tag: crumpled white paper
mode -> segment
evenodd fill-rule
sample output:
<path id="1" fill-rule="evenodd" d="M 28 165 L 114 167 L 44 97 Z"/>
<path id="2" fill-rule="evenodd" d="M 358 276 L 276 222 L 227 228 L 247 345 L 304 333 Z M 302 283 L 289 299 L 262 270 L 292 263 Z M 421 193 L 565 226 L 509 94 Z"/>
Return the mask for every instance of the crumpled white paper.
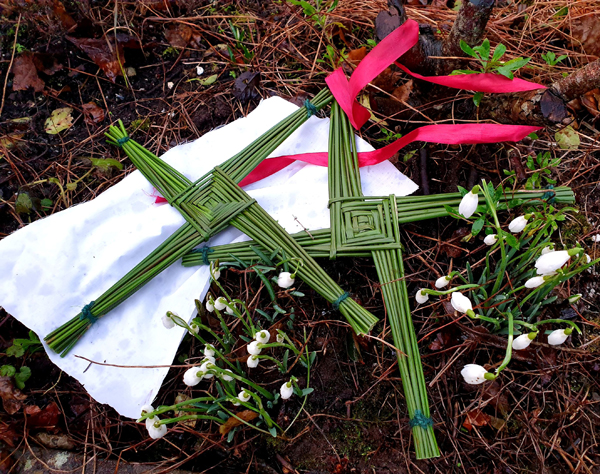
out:
<path id="1" fill-rule="evenodd" d="M 83 306 L 96 298 L 125 274 L 183 224 L 184 220 L 177 211 L 168 205 L 156 205 L 152 187 L 139 172 L 135 171 L 92 201 L 73 207 L 31 224 L 0 241 L 0 306 L 42 337 L 78 313 Z M 137 418 L 143 405 L 153 401 L 169 368 L 121 368 L 91 364 L 74 356 L 79 355 L 97 362 L 129 366 L 171 365 L 183 335 L 182 328 L 164 329 L 160 317 L 169 309 L 190 320 L 195 313 L 194 298 L 203 299 L 209 287 L 208 267 L 185 268 L 176 263 L 94 325 L 64 359 L 45 347 L 50 357 L 61 369 L 81 382 L 92 397 L 111 406 L 123 416 Z M 306 228 L 317 229 L 329 226 L 327 168 L 297 162 L 270 177 L 245 188 L 289 233 L 303 230 L 295 218 Z M 298 107 L 282 99 L 275 97 L 264 101 L 248 116 L 207 134 L 193 142 L 177 146 L 163 155 L 163 159 L 193 181 L 233 155 Z M 364 195 L 409 195 L 418 187 L 388 162 L 361 169 Z M 278 156 L 327 150 L 329 120 L 313 116 L 270 156 Z M 247 239 L 239 230 L 230 228 L 209 241 L 211 246 Z M 365 142 L 357 138 L 359 152 L 373 149 Z"/>

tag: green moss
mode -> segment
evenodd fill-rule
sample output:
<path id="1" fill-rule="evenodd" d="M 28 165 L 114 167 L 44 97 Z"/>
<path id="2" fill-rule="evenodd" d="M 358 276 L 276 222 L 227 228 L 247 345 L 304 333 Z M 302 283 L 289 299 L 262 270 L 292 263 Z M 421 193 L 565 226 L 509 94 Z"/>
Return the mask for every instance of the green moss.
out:
<path id="1" fill-rule="evenodd" d="M 571 212 L 569 217 L 561 226 L 561 236 L 566 248 L 572 248 L 581 240 L 581 236 L 586 234 L 592 229 L 584 213 L 580 212 L 575 213 Z"/>
<path id="2" fill-rule="evenodd" d="M 148 131 L 151 125 L 151 120 L 150 122 L 149 118 L 143 118 L 141 117 L 137 119 L 132 121 L 130 125 L 130 129 L 132 132 L 139 131 Z"/>

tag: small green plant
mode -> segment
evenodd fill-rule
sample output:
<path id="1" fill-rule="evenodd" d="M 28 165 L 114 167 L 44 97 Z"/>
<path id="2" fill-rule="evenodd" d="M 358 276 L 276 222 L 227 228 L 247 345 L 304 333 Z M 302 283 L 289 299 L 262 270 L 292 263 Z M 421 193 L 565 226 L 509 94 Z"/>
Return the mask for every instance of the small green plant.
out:
<path id="1" fill-rule="evenodd" d="M 324 53 L 322 58 L 316 60 L 318 61 L 316 62 L 330 64 L 335 70 L 341 63 L 347 59 L 348 55 L 344 46 L 341 51 L 337 51 L 332 45 L 327 45 Z"/>
<path id="2" fill-rule="evenodd" d="M 327 13 L 331 13 L 337 6 L 339 0 L 334 0 L 327 6 L 329 2 L 325 2 L 322 0 L 316 0 L 315 6 L 304 0 L 288 0 L 291 4 L 302 7 L 304 15 L 312 21 L 317 27 L 322 28 L 325 26 L 327 19 Z"/>
<path id="3" fill-rule="evenodd" d="M 544 61 L 550 66 L 554 66 L 568 57 L 567 55 L 561 55 L 557 57 L 555 53 L 551 51 L 546 52 L 548 53 L 542 53 L 541 56 Z"/>
<path id="4" fill-rule="evenodd" d="M 31 376 L 31 371 L 28 367 L 24 366 L 21 367 L 18 372 L 16 370 L 14 366 L 10 365 L 4 365 L 0 367 L 0 376 L 7 377 L 13 377 L 15 386 L 22 391 L 25 387 L 25 383 Z"/>
<path id="5" fill-rule="evenodd" d="M 514 72 L 523 67 L 532 59 L 519 57 L 506 62 L 500 61 L 506 52 L 506 46 L 500 43 L 495 48 L 490 58 L 491 49 L 489 40 L 486 38 L 480 46 L 470 47 L 465 41 L 461 40 L 460 45 L 461 49 L 467 54 L 480 62 L 481 68 L 479 71 L 467 70 L 454 70 L 450 75 L 466 74 L 489 73 L 498 73 L 510 79 L 514 79 Z M 483 96 L 483 92 L 477 92 L 473 99 L 476 106 L 478 107 Z"/>
<path id="6" fill-rule="evenodd" d="M 545 152 L 543 153 L 538 153 L 535 157 L 531 156 L 528 156 L 526 166 L 532 173 L 525 183 L 525 188 L 530 190 L 541 189 L 549 185 L 555 185 L 557 180 L 550 178 L 553 169 L 561 163 L 561 158 L 556 158 L 552 159 L 550 152 Z M 514 170 L 503 170 L 505 175 L 507 176 L 507 184 L 510 186 L 514 186 L 516 179 L 516 174 Z"/>
<path id="7" fill-rule="evenodd" d="M 230 21 L 229 25 L 235 41 L 235 48 L 242 52 L 244 58 L 247 63 L 251 62 L 254 56 L 254 53 L 250 51 L 244 43 L 246 38 L 246 34 L 243 29 L 239 28 Z M 235 64 L 236 62 L 234 53 L 230 46 L 228 46 L 228 50 L 231 62 Z"/>
<path id="8" fill-rule="evenodd" d="M 166 59 L 173 59 L 179 56 L 179 51 L 175 48 L 171 46 L 169 46 L 162 52 L 162 56 Z"/>
<path id="9" fill-rule="evenodd" d="M 42 346 L 40 341 L 36 334 L 32 331 L 29 331 L 29 339 L 14 339 L 12 345 L 6 351 L 6 355 L 18 358 L 23 357 L 23 356 L 27 350 L 31 354 L 32 354 L 42 349 Z"/>

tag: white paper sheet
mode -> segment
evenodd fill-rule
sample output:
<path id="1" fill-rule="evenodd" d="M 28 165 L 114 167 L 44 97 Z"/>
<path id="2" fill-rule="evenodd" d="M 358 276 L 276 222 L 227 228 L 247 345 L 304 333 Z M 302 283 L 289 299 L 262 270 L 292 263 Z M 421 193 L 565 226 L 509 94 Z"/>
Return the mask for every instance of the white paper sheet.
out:
<path id="1" fill-rule="evenodd" d="M 139 172 L 135 171 L 90 202 L 78 205 L 31 224 L 0 241 L 0 306 L 42 337 L 72 317 L 130 270 L 184 223 L 184 219 L 170 205 L 155 205 L 152 187 Z M 50 357 L 61 369 L 81 382 L 93 398 L 112 407 L 123 416 L 137 418 L 143 405 L 153 401 L 167 372 L 167 368 L 120 368 L 92 365 L 74 355 L 79 355 L 98 362 L 130 366 L 171 365 L 183 335 L 182 328 L 164 329 L 160 318 L 168 309 L 189 320 L 194 316 L 194 298 L 203 299 L 208 289 L 209 279 L 207 267 L 185 268 L 176 263 L 94 325 L 65 358 L 61 358 L 45 347 Z M 247 191 L 290 233 L 302 230 L 294 216 L 308 229 L 329 227 L 327 169 L 298 162 L 274 175 L 247 187 Z M 230 157 L 296 109 L 295 105 L 275 97 L 264 101 L 249 115 L 192 142 L 175 147 L 163 155 L 163 159 L 193 180 Z M 387 162 L 361 169 L 364 195 L 409 195 L 418 187 Z M 278 156 L 327 150 L 328 119 L 311 118 L 271 155 Z M 217 245 L 246 238 L 238 230 L 230 228 L 211 240 L 208 245 Z M 358 138 L 358 151 L 370 151 L 372 147 Z"/>

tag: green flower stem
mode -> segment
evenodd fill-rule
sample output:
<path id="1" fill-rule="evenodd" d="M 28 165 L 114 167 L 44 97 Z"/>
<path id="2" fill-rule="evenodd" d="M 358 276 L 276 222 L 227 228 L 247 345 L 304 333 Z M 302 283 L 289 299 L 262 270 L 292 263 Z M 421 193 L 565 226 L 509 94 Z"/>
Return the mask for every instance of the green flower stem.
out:
<path id="1" fill-rule="evenodd" d="M 275 363 L 281 373 L 285 373 L 286 371 L 282 363 L 281 363 L 276 359 L 273 357 L 266 355 L 257 355 L 256 357 L 263 360 L 269 360 Z"/>
<path id="2" fill-rule="evenodd" d="M 159 424 L 162 425 L 177 423 L 177 422 L 189 420 L 207 420 L 214 421 L 220 424 L 223 424 L 223 420 L 217 417 L 206 415 L 183 415 L 178 417 L 160 420 Z"/>
<path id="3" fill-rule="evenodd" d="M 470 284 L 466 283 L 468 284 L 463 285 L 447 290 L 442 290 L 422 289 L 421 291 L 426 294 L 439 296 L 446 295 L 465 289 L 471 289 L 480 287 L 480 285 L 476 284 Z"/>
<path id="4" fill-rule="evenodd" d="M 558 324 L 565 324 L 569 325 L 573 328 L 581 335 L 581 331 L 577 324 L 573 322 L 567 320 L 559 319 L 548 319 L 533 324 L 532 326 L 537 329 L 538 326 L 545 324 L 549 324 L 553 323 Z"/>
<path id="5" fill-rule="evenodd" d="M 507 346 L 506 350 L 505 357 L 502 363 L 496 370 L 496 376 L 505 368 L 507 367 L 512 357 L 512 345 L 514 336 L 513 317 L 512 313 L 509 310 L 506 314 L 508 319 L 508 337 Z"/>

